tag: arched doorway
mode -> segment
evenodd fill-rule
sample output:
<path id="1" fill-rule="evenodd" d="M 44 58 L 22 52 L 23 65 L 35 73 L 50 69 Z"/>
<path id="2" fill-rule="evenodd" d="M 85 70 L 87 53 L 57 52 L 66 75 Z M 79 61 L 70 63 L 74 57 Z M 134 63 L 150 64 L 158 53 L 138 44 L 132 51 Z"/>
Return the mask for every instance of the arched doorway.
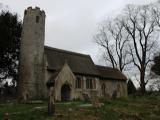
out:
<path id="1" fill-rule="evenodd" d="M 65 84 L 61 87 L 61 101 L 69 101 L 70 99 L 71 90 L 69 85 Z"/>

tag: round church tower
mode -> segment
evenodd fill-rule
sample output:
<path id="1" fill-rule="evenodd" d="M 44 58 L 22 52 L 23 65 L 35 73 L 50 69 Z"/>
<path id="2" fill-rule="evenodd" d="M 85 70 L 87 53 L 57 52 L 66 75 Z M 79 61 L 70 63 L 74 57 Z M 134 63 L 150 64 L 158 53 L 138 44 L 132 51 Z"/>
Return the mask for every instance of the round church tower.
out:
<path id="1" fill-rule="evenodd" d="M 42 98 L 44 94 L 43 90 L 45 89 L 44 86 L 44 79 L 43 65 L 44 47 L 45 27 L 45 12 L 39 8 L 37 7 L 35 8 L 29 7 L 25 10 L 24 14 L 22 34 L 21 44 L 20 51 L 20 69 L 19 67 L 20 73 L 19 82 L 18 86 L 21 99 L 27 100 L 28 99 L 40 99 Z"/>

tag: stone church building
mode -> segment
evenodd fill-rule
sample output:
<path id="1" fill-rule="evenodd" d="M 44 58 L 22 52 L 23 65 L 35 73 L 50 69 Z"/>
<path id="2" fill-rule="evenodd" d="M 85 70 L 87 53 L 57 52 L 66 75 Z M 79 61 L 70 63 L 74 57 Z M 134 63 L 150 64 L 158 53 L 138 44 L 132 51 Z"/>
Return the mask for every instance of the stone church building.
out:
<path id="1" fill-rule="evenodd" d="M 20 54 L 20 74 L 18 87 L 19 89 L 19 95 L 23 100 L 32 99 L 44 99 L 48 97 L 47 81 L 54 81 L 54 89 L 53 93 L 56 101 L 67 100 L 84 99 L 86 96 L 91 97 L 92 93 L 96 94 L 97 97 L 106 97 L 111 98 L 113 95 L 117 97 L 127 96 L 127 91 L 126 82 L 127 78 L 117 69 L 103 66 L 95 65 L 93 61 L 89 55 L 82 54 L 64 50 L 59 49 L 46 46 L 44 46 L 45 30 L 45 12 L 36 6 L 36 8 L 28 7 L 24 13 L 23 25 L 21 45 Z"/>

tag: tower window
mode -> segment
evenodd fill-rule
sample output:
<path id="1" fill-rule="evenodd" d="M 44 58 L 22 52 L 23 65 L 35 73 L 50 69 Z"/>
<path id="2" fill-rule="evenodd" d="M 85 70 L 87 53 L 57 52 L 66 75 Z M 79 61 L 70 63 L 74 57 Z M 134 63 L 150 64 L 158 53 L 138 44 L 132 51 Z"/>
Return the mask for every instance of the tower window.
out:
<path id="1" fill-rule="evenodd" d="M 36 16 L 36 23 L 40 22 L 39 21 L 39 16 Z"/>
<path id="2" fill-rule="evenodd" d="M 27 10 L 25 10 L 24 14 L 26 15 L 27 14 Z"/>

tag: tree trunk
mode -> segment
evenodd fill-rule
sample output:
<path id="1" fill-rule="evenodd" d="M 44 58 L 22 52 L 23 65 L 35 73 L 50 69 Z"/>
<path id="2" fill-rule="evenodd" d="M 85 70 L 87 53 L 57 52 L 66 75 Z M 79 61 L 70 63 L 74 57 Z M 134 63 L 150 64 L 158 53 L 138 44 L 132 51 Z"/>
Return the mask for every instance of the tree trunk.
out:
<path id="1" fill-rule="evenodd" d="M 145 76 L 145 70 L 143 69 L 141 69 L 140 74 L 140 85 L 141 89 L 139 90 L 141 90 L 141 94 L 144 95 L 146 91 L 146 87 L 145 89 L 146 84 L 144 80 Z"/>

